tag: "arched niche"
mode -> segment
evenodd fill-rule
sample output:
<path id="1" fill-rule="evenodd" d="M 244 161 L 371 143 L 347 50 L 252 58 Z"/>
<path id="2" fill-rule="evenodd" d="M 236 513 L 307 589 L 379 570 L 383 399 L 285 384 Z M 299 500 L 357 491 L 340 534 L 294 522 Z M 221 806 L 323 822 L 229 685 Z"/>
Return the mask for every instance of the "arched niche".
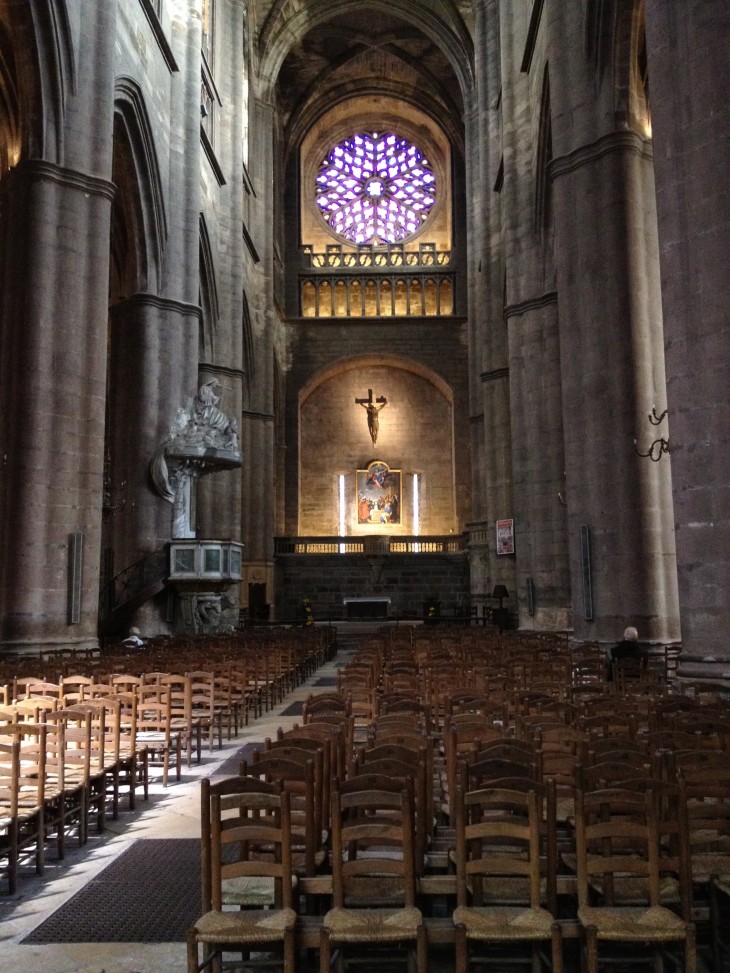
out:
<path id="1" fill-rule="evenodd" d="M 330 536 L 339 533 L 338 477 L 345 476 L 345 530 L 350 536 L 373 532 L 373 526 L 357 524 L 356 473 L 378 459 L 401 473 L 400 523 L 374 528 L 391 533 L 409 535 L 414 531 L 412 486 L 414 473 L 420 474 L 420 534 L 444 535 L 456 531 L 453 408 L 453 393 L 449 386 L 426 366 L 395 356 L 378 354 L 342 360 L 316 376 L 299 393 L 298 531 L 300 535 Z M 388 403 L 380 410 L 376 443 L 372 441 L 366 409 L 355 399 L 367 399 L 371 388 L 374 400 L 383 395 Z"/>

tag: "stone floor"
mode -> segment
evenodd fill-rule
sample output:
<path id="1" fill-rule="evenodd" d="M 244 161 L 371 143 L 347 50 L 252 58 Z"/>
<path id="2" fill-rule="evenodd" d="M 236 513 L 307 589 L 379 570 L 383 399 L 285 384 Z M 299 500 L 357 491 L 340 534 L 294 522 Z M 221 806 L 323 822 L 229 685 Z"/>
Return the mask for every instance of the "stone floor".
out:
<path id="1" fill-rule="evenodd" d="M 139 801 L 135 812 L 121 811 L 118 821 L 108 821 L 106 833 L 91 836 L 86 846 L 80 849 L 71 840 L 64 862 L 48 861 L 44 877 L 36 877 L 29 868 L 22 875 L 16 896 L 0 896 L 0 973 L 186 973 L 185 943 L 57 943 L 46 945 L 27 944 L 22 941 L 128 848 L 134 839 L 199 838 L 199 781 L 206 776 L 215 776 L 218 768 L 242 746 L 273 736 L 279 726 L 287 728 L 301 719 L 295 715 L 281 715 L 295 701 L 304 699 L 319 680 L 334 675 L 336 666 L 343 664 L 348 652 L 342 652 L 285 700 L 281 705 L 244 729 L 236 740 L 224 742 L 223 748 L 210 754 L 204 750 L 202 763 L 183 768 L 182 780 L 164 789 L 157 779 L 152 784 L 150 802 Z M 454 968 L 451 950 L 447 948 L 429 953 L 429 973 L 453 973 Z M 578 973 L 578 964 L 569 946 L 566 957 L 566 973 Z M 497 966 L 489 965 L 489 969 L 499 973 Z M 311 969 L 317 968 L 313 956 Z M 308 973 L 307 965 L 299 973 Z M 707 969 L 700 964 L 700 973 Z"/>

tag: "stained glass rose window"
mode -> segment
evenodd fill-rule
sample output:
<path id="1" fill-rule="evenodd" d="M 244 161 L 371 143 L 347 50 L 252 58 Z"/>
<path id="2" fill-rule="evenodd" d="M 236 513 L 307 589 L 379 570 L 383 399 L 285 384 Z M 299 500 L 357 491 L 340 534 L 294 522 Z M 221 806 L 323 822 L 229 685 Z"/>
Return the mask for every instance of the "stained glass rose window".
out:
<path id="1" fill-rule="evenodd" d="M 392 133 L 357 133 L 331 147 L 316 177 L 316 202 L 331 229 L 340 236 L 357 245 L 395 243 L 405 240 L 419 230 L 436 201 L 436 177 L 422 151 L 408 139 Z"/>

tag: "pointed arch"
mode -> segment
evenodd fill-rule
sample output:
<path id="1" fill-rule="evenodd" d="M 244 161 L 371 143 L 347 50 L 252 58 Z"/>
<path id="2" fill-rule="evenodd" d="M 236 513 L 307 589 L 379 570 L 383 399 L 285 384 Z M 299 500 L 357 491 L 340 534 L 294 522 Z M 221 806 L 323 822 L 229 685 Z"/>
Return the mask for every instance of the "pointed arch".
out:
<path id="1" fill-rule="evenodd" d="M 250 379 L 255 373 L 255 364 L 253 336 L 252 322 L 249 304 L 245 290 L 242 295 L 242 338 L 243 370 L 244 374 Z"/>
<path id="2" fill-rule="evenodd" d="M 312 27 L 346 11 L 349 0 L 276 0 L 259 33 L 260 77 L 270 79 L 271 89 L 261 94 L 265 100 L 273 100 L 273 89 L 282 63 L 292 44 Z M 474 51 L 471 36 L 453 0 L 443 0 L 433 9 L 416 0 L 401 0 L 397 7 L 397 15 L 405 21 L 418 27 L 442 50 L 450 62 L 457 77 L 465 101 L 474 84 Z M 372 10 L 374 16 L 381 12 L 393 13 L 393 0 L 365 0 L 363 5 Z"/>
<path id="3" fill-rule="evenodd" d="M 12 121 L 12 148 L 9 157 L 13 165 L 22 159 L 39 158 L 63 165 L 64 147 L 64 118 L 67 93 L 75 88 L 75 65 L 71 32 L 65 0 L 30 0 L 22 4 L 4 5 L 0 14 L 2 31 L 2 65 L 0 69 L 0 96 L 2 116 L 0 122 L 4 129 L 3 140 L 7 139 L 8 110 Z M 15 59 L 13 50 L 23 50 L 23 58 Z M 4 170 L 6 143 L 1 158 Z"/>
<path id="4" fill-rule="evenodd" d="M 214 260 L 208 227 L 203 212 L 199 219 L 199 287 L 200 291 L 199 300 L 202 311 L 202 318 L 200 327 L 199 348 L 200 361 L 212 362 L 215 357 L 215 336 L 220 315 L 219 301 Z"/>
<path id="5" fill-rule="evenodd" d="M 642 54 L 645 45 L 644 32 L 644 0 L 588 0 L 586 11 L 586 53 L 595 66 L 599 78 L 608 72 L 613 88 L 614 118 L 645 136 L 650 132 L 648 97 L 648 82 L 645 59 L 642 65 Z"/>
<path id="6" fill-rule="evenodd" d="M 545 64 L 539 112 L 537 148 L 535 166 L 535 191 L 534 224 L 535 232 L 541 234 L 548 225 L 551 219 L 552 187 L 548 168 L 553 156 L 549 65 Z"/>
<path id="7" fill-rule="evenodd" d="M 120 76 L 115 86 L 115 105 L 113 178 L 118 190 L 115 206 L 114 226 L 123 226 L 127 249 L 119 265 L 124 271 L 123 277 L 132 293 L 149 291 L 157 293 L 160 289 L 162 258 L 167 237 L 167 222 L 157 153 L 152 129 L 141 89 L 133 79 Z"/>

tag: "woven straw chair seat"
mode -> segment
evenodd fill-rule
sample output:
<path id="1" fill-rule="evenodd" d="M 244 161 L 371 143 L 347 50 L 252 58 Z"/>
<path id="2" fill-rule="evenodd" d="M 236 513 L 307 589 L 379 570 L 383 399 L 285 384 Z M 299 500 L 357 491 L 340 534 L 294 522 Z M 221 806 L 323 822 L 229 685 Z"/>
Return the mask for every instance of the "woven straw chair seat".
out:
<path id="1" fill-rule="evenodd" d="M 725 875 L 730 875 L 730 854 L 697 853 L 693 852 L 691 856 L 692 877 L 695 882 L 700 883 L 706 883 L 710 881 L 711 876 L 720 874 Z"/>
<path id="2" fill-rule="evenodd" d="M 490 939 L 496 936 L 501 940 L 541 940 L 550 938 L 554 919 L 550 912 L 541 908 L 507 907 L 482 908 L 459 906 L 453 912 L 454 925 L 465 926 L 467 938 L 480 939 Z"/>
<path id="3" fill-rule="evenodd" d="M 223 879 L 222 884 L 222 894 L 223 902 L 227 905 L 233 905 L 253 907 L 264 907 L 274 904 L 275 886 L 274 878 L 264 876 L 248 877 L 242 877 Z M 298 883 L 296 875 L 292 875 L 292 888 L 295 889 Z"/>
<path id="4" fill-rule="evenodd" d="M 206 942 L 240 944 L 244 937 L 247 943 L 263 943 L 280 941 L 285 930 L 294 929 L 296 921 L 296 913 L 292 908 L 278 910 L 232 911 L 210 911 L 196 921 L 195 930 L 198 942 Z"/>
<path id="5" fill-rule="evenodd" d="M 352 909 L 335 907 L 324 916 L 323 925 L 329 932 L 332 940 L 343 943 L 372 942 L 393 942 L 402 939 L 413 939 L 422 923 L 422 914 L 418 908 L 388 909 Z"/>
<path id="6" fill-rule="evenodd" d="M 728 896 L 730 896 L 730 874 L 723 874 L 715 878 L 714 881 L 715 886 L 723 893 Z"/>
<path id="7" fill-rule="evenodd" d="M 595 926 L 599 939 L 625 941 L 659 942 L 671 939 L 685 939 L 685 922 L 672 911 L 662 906 L 654 906 L 645 908 L 620 907 L 578 908 L 578 918 L 584 927 Z"/>

